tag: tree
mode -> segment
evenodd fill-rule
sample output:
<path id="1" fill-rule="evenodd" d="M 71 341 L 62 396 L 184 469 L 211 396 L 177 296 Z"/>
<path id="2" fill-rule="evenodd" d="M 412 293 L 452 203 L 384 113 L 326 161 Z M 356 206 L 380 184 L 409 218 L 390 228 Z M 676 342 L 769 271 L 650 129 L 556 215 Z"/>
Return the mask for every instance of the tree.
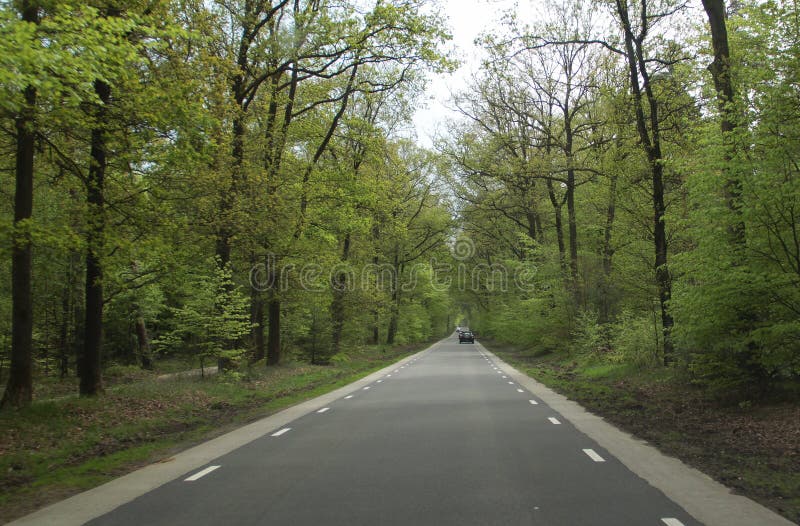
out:
<path id="1" fill-rule="evenodd" d="M 23 88 L 23 100 L 16 111 L 15 121 L 16 139 L 16 163 L 15 172 L 16 180 L 14 210 L 14 227 L 11 262 L 12 286 L 12 331 L 10 376 L 0 404 L 0 408 L 7 406 L 18 407 L 28 405 L 32 401 L 33 389 L 32 372 L 33 350 L 32 334 L 33 330 L 32 277 L 31 273 L 32 243 L 30 229 L 33 203 L 34 156 L 35 152 L 37 88 L 31 83 Z M 19 4 L 23 32 L 39 23 L 40 7 L 34 2 L 25 0 Z M 21 69 L 26 73 L 31 64 L 21 64 Z"/>

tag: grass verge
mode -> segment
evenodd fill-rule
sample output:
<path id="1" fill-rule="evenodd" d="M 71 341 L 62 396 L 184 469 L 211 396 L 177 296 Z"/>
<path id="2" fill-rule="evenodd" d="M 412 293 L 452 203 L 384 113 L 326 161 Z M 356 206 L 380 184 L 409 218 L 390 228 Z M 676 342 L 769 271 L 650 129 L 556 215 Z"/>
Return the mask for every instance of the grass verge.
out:
<path id="1" fill-rule="evenodd" d="M 135 373 L 135 381 L 120 376 L 104 396 L 90 399 L 64 395 L 36 402 L 25 410 L 0 412 L 0 515 L 5 523 L 54 502 L 99 485 L 143 466 L 169 457 L 177 452 L 298 403 L 348 384 L 430 345 L 426 343 L 394 349 L 365 348 L 348 353 L 347 360 L 324 366 L 294 363 L 268 368 L 256 366 L 234 373 L 208 377 L 178 377 L 163 381 L 156 378 L 161 373 Z M 69 379 L 63 387 L 50 385 L 50 393 L 71 392 Z"/>
<path id="2" fill-rule="evenodd" d="M 483 344 L 501 358 L 521 371 L 630 433 L 649 442 L 668 455 L 674 456 L 702 471 L 733 490 L 766 506 L 794 522 L 800 523 L 800 404 L 797 400 L 730 406 L 710 398 L 687 382 L 684 374 L 674 369 L 660 368 L 640 368 L 626 364 L 605 363 L 595 357 L 579 357 L 562 354 L 546 354 L 489 340 L 481 340 Z"/>

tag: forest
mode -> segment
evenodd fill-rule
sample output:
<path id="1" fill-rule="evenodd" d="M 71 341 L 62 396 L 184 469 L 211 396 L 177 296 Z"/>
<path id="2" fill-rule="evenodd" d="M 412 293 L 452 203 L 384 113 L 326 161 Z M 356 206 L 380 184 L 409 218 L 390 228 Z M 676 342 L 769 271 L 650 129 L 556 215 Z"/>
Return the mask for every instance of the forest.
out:
<path id="1" fill-rule="evenodd" d="M 800 20 L 793 2 L 703 0 L 702 5 L 675 0 L 547 1 L 535 21 L 506 14 L 501 28 L 477 40 L 485 58 L 472 81 L 452 95 L 455 118 L 428 148 L 416 142 L 412 122 L 429 78 L 455 69 L 446 20 L 434 1 L 412 0 L 327 2 L 323 0 L 164 0 L 77 2 L 19 0 L 2 3 L 0 29 L 2 227 L 0 301 L 0 377 L 5 385 L 2 407 L 31 405 L 38 379 L 77 377 L 80 396 L 102 395 L 104 369 L 121 364 L 150 369 L 160 360 L 178 356 L 230 371 L 249 363 L 271 368 L 290 358 L 321 366 L 343 358 L 353 346 L 418 343 L 448 334 L 461 319 L 483 336 L 554 352 L 576 352 L 607 362 L 683 370 L 685 381 L 715 393 L 746 393 L 750 398 L 797 387 L 800 376 L 800 136 Z"/>
<path id="2" fill-rule="evenodd" d="M 668 367 L 680 372 L 680 381 L 699 387 L 714 397 L 756 400 L 779 393 L 796 396 L 800 369 L 800 183 L 798 179 L 799 51 L 797 5 L 791 2 L 734 2 L 703 0 L 702 5 L 670 0 L 548 3 L 547 16 L 535 21 L 506 17 L 504 31 L 484 35 L 480 42 L 487 57 L 474 81 L 453 99 L 464 120 L 440 141 L 440 150 L 453 168 L 449 173 L 460 202 L 458 238 L 469 244 L 467 267 L 480 268 L 472 285 L 455 294 L 474 328 L 485 335 L 535 349 L 538 354 L 565 352 L 601 363 L 627 365 L 632 372 Z"/>

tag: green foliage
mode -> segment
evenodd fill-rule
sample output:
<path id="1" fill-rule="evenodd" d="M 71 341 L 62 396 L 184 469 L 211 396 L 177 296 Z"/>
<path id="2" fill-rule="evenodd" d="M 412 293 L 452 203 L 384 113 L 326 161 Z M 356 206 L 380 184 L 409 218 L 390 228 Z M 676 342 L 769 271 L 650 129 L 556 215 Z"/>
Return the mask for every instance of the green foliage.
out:
<path id="1" fill-rule="evenodd" d="M 797 260 L 800 219 L 795 210 L 800 199 L 800 180 L 796 160 L 800 157 L 796 127 L 792 124 L 800 115 L 794 94 L 790 96 L 800 44 L 796 17 L 787 15 L 794 8 L 780 2 L 747 6 L 732 20 L 732 45 L 741 52 L 733 65 L 738 92 L 743 94 L 744 118 L 734 133 L 724 138 L 705 129 L 698 130 L 712 161 L 694 166 L 695 173 L 689 185 L 692 208 L 687 223 L 695 243 L 691 250 L 680 256 L 678 270 L 686 276 L 676 291 L 673 304 L 681 346 L 686 350 L 696 381 L 719 393 L 760 393 L 800 374 L 800 319 L 800 267 Z M 731 180 L 736 189 L 732 200 Z"/>
<path id="2" fill-rule="evenodd" d="M 186 276 L 186 281 L 182 284 L 184 296 L 180 305 L 170 308 L 172 315 L 170 322 L 172 328 L 152 343 L 163 353 L 188 352 L 198 357 L 202 361 L 206 359 L 224 359 L 235 361 L 240 360 L 247 350 L 238 343 L 249 332 L 250 324 L 247 312 L 247 300 L 239 288 L 233 285 L 230 269 L 221 269 L 214 259 L 207 259 L 204 267 L 198 272 Z"/>
<path id="3" fill-rule="evenodd" d="M 642 369 L 655 367 L 660 363 L 663 344 L 663 334 L 661 333 L 656 312 L 652 310 L 651 312 L 642 314 L 631 311 L 623 311 L 611 328 L 613 352 L 609 355 L 609 359 L 615 362 L 633 365 L 634 367 Z"/>

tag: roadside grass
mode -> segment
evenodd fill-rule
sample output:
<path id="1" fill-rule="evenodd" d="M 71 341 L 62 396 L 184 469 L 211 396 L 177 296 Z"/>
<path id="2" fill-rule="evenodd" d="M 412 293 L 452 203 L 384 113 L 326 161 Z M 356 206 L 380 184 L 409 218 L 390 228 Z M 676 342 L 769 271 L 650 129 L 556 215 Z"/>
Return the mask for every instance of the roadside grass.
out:
<path id="1" fill-rule="evenodd" d="M 427 343 L 395 349 L 367 347 L 350 351 L 346 359 L 326 366 L 290 362 L 276 367 L 255 364 L 230 373 L 205 377 L 177 377 L 159 380 L 162 371 L 142 372 L 134 368 L 126 374 L 109 374 L 107 394 L 96 398 L 81 398 L 73 395 L 76 381 L 67 378 L 62 385 L 50 379 L 38 394 L 38 400 L 25 410 L 0 412 L 0 508 L 0 517 L 6 522 L 79 492 L 99 485 L 147 464 L 167 459 L 177 452 L 288 407 L 350 383 L 426 347 Z"/>
<path id="2" fill-rule="evenodd" d="M 519 370 L 634 435 L 651 443 L 665 453 L 676 457 L 706 473 L 735 491 L 761 503 L 794 522 L 800 523 L 800 398 L 788 396 L 779 401 L 735 405 L 725 404 L 691 385 L 685 372 L 678 368 L 646 367 L 623 363 L 607 363 L 599 356 L 541 352 L 489 340 L 481 340 L 486 347 Z"/>

